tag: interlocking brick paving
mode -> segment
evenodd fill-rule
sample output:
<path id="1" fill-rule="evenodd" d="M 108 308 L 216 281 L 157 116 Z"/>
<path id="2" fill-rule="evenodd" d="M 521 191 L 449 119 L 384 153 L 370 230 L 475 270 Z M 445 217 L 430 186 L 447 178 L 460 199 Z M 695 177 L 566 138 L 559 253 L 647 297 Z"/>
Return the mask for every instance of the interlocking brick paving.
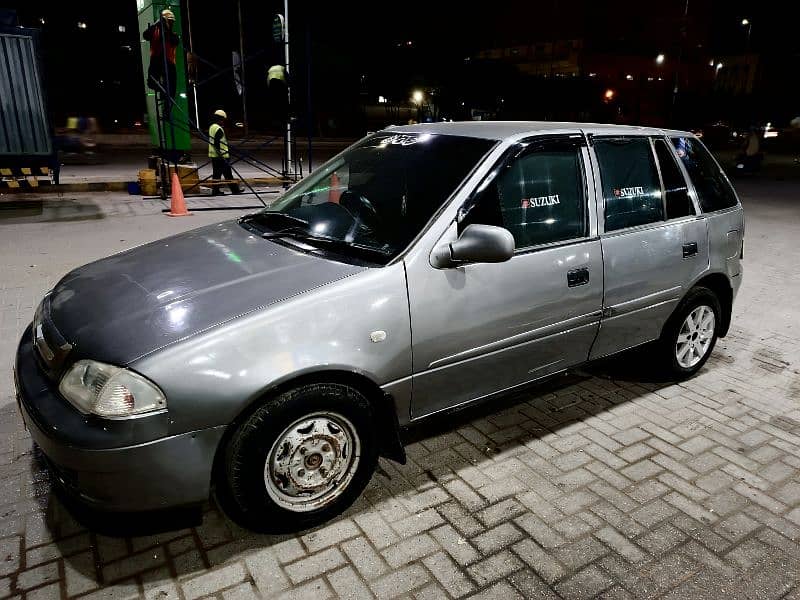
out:
<path id="1" fill-rule="evenodd" d="M 797 284 L 790 281 L 799 252 L 794 243 L 800 228 L 793 206 L 774 202 L 758 205 L 745 194 L 748 221 L 745 282 L 731 334 L 719 343 L 707 365 L 694 379 L 678 384 L 649 382 L 628 365 L 591 366 L 490 406 L 485 406 L 411 433 L 406 466 L 385 461 L 355 505 L 341 517 L 316 530 L 285 536 L 254 535 L 229 522 L 211 501 L 203 507 L 203 524 L 131 538 L 111 538 L 78 523 L 56 498 L 13 404 L 9 377 L 0 383 L 0 597 L 184 600 L 210 596 L 227 600 L 258 598 L 551 598 L 797 598 L 800 592 L 800 329 L 782 316 L 798 317 Z M 8 371 L 16 340 L 40 295 L 70 267 L 125 246 L 225 216 L 218 214 L 179 222 L 162 220 L 157 204 L 126 207 L 114 199 L 81 199 L 78 206 L 94 203 L 102 217 L 90 225 L 83 221 L 0 223 L 0 305 L 2 318 L 1 367 Z"/>

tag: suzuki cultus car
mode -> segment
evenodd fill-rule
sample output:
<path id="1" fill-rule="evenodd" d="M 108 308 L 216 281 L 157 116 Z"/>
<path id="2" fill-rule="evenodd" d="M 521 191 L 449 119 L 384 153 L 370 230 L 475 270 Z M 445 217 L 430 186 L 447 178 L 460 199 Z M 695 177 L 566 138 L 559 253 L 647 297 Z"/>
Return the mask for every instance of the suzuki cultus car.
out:
<path id="1" fill-rule="evenodd" d="M 71 271 L 44 297 L 19 345 L 15 368 L 20 409 L 34 439 L 63 487 L 91 506 L 118 512 L 203 503 L 214 489 L 229 500 L 237 519 L 255 530 L 270 531 L 306 528 L 340 513 L 363 491 L 380 456 L 405 461 L 399 431 L 432 415 L 483 402 L 589 361 L 651 342 L 651 359 L 677 380 L 699 371 L 730 324 L 732 304 L 742 278 L 743 211 L 729 180 L 703 145 L 691 133 L 647 128 L 559 123 L 474 122 L 403 126 L 369 135 L 318 169 L 265 210 L 137 247 Z"/>

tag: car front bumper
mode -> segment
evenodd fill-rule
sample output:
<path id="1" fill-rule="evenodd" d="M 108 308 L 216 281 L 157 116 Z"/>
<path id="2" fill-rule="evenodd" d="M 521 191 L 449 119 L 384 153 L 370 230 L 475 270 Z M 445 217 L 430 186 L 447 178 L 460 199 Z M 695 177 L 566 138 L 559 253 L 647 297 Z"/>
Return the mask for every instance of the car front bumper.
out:
<path id="1" fill-rule="evenodd" d="M 103 426 L 97 419 L 92 420 L 81 415 L 58 393 L 54 383 L 47 379 L 37 365 L 29 327 L 22 336 L 17 352 L 14 377 L 19 409 L 32 438 L 42 451 L 52 474 L 68 492 L 89 506 L 108 511 L 144 511 L 193 504 L 205 501 L 209 496 L 213 461 L 225 428 L 222 426 L 162 437 L 139 444 L 105 448 L 89 447 L 81 443 L 82 431 L 75 423 L 83 422 L 87 439 L 92 437 L 92 430 Z"/>

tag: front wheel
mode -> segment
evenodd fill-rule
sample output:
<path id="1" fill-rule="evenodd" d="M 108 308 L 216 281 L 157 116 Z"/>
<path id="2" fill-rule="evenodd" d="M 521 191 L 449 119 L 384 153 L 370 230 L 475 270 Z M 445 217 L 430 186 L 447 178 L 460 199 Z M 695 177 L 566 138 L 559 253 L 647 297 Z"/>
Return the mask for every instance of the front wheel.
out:
<path id="1" fill-rule="evenodd" d="M 226 449 L 224 486 L 226 495 L 233 505 L 235 518 L 251 529 L 264 532 L 294 531 L 314 526 L 328 520 L 345 510 L 358 496 L 371 478 L 377 459 L 377 447 L 369 402 L 360 392 L 342 384 L 310 384 L 284 393 L 262 405 L 234 432 Z"/>
<path id="2" fill-rule="evenodd" d="M 721 311 L 720 304 L 716 296 L 709 288 L 697 287 L 692 289 L 665 326 L 659 344 L 661 348 L 662 362 L 668 375 L 676 379 L 684 379 L 692 376 L 706 363 L 714 347 L 717 339 L 717 328 L 720 322 Z"/>

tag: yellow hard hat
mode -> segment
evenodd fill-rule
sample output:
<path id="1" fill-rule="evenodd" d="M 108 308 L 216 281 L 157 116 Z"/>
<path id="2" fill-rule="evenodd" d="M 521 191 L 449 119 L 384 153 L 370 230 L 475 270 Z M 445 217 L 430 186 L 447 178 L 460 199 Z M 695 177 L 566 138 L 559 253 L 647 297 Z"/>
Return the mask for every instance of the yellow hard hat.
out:
<path id="1" fill-rule="evenodd" d="M 268 68 L 267 75 L 267 80 L 269 84 L 273 80 L 285 81 L 286 75 L 286 71 L 284 65 L 274 65 Z"/>
<path id="2" fill-rule="evenodd" d="M 175 16 L 173 12 L 169 9 L 163 9 L 161 13 L 161 17 L 166 19 L 169 20 L 173 21 L 175 20 Z"/>
<path id="3" fill-rule="evenodd" d="M 219 109 L 214 112 L 214 115 L 220 117 L 224 119 L 227 119 L 227 115 L 225 111 L 221 109 Z"/>

